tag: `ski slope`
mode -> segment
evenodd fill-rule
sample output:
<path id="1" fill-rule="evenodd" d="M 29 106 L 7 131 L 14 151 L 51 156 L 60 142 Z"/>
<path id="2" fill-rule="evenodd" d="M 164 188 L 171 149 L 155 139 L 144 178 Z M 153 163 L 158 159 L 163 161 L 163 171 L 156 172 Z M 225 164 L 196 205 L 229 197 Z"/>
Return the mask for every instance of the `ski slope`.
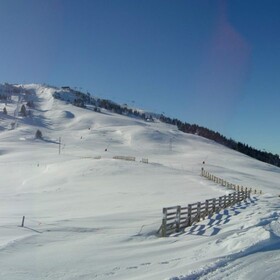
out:
<path id="1" fill-rule="evenodd" d="M 15 121 L 14 112 L 18 106 L 19 97 L 15 95 L 7 104 L 8 116 L 3 114 L 4 102 L 0 103 L 0 261 L 1 265 L 0 279 L 24 280 L 47 279 L 180 279 L 280 279 L 279 263 L 280 257 L 280 169 L 253 159 L 198 136 L 182 133 L 174 126 L 155 121 L 151 122 L 115 114 L 102 109 L 100 113 L 76 107 L 68 103 L 53 98 L 52 94 L 59 89 L 42 85 L 30 84 L 23 87 L 30 92 L 28 98 L 34 101 L 35 106 L 30 117 L 17 117 L 17 127 L 11 130 L 11 122 Z M 223 195 L 229 191 L 199 176 L 203 160 L 208 171 L 233 183 L 262 190 L 264 195 L 253 196 L 250 201 L 241 203 L 187 229 L 182 233 L 166 238 L 159 238 L 157 232 L 161 224 L 162 207 L 187 204 Z M 135 161 L 115 160 L 114 156 L 135 156 Z M 43 139 L 34 139 L 37 128 L 43 132 Z M 26 216 L 25 227 L 21 227 L 22 216 Z M 59 138 L 61 138 L 61 152 L 59 155 Z M 148 159 L 148 164 L 143 163 L 141 159 Z"/>

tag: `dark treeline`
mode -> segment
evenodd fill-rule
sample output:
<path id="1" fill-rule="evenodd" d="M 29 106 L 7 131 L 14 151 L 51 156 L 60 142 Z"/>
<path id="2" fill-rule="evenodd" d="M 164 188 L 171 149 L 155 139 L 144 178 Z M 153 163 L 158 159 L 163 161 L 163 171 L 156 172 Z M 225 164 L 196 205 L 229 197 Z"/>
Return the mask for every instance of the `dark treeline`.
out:
<path id="1" fill-rule="evenodd" d="M 219 133 L 204 127 L 195 124 L 191 124 L 183 122 L 177 119 L 173 119 L 162 115 L 158 118 L 163 122 L 177 126 L 179 130 L 185 133 L 195 134 L 208 139 L 214 141 L 227 147 L 242 153 L 258 160 L 280 167 L 280 160 L 279 155 L 270 153 L 265 151 L 261 151 L 251 147 L 246 144 L 227 138 Z M 154 121 L 153 116 L 150 114 L 143 113 L 136 110 L 131 109 L 126 106 L 122 106 L 113 102 L 109 100 L 94 98 L 88 93 L 87 94 L 69 89 L 72 94 L 76 97 L 71 101 L 66 93 L 60 92 L 55 93 L 54 96 L 59 99 L 67 101 L 72 103 L 73 105 L 85 108 L 87 104 L 95 106 L 94 111 L 100 112 L 100 107 L 115 113 L 143 119 L 147 121 Z"/>
<path id="2" fill-rule="evenodd" d="M 67 92 L 55 92 L 53 96 L 58 99 L 66 101 L 71 103 L 75 106 L 83 108 L 87 108 L 87 105 L 91 105 L 94 106 L 94 111 L 99 112 L 100 112 L 100 108 L 102 108 L 112 112 L 115 113 L 143 119 L 147 121 L 153 121 L 153 118 L 151 114 L 144 113 L 137 110 L 134 110 L 126 106 L 122 106 L 116 103 L 109 100 L 91 97 L 89 92 L 86 94 L 69 88 Z M 70 91 L 72 98 L 70 98 L 69 94 L 68 94 Z"/>
<path id="3" fill-rule="evenodd" d="M 279 155 L 270 153 L 265 151 L 261 151 L 251 147 L 246 144 L 232 140 L 234 139 L 229 139 L 219 133 L 204 127 L 194 124 L 184 123 L 177 119 L 172 119 L 168 117 L 161 115 L 160 118 L 161 121 L 170 124 L 176 125 L 180 131 L 197 135 L 214 141 L 227 147 L 242 153 L 258 160 L 280 167 L 280 160 Z"/>

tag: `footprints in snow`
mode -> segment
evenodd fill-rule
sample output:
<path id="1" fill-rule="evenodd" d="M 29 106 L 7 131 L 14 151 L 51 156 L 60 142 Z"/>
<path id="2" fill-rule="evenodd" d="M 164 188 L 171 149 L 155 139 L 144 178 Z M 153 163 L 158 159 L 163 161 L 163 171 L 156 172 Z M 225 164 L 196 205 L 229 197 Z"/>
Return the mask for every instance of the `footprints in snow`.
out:
<path id="1" fill-rule="evenodd" d="M 127 267 L 126 270 L 138 269 L 139 267 L 137 266 L 129 266 L 131 267 Z M 140 267 L 143 266 L 141 267 L 145 266 L 148 266 L 152 264 L 153 263 L 148 262 L 146 263 L 144 263 L 140 264 Z"/>
<path id="2" fill-rule="evenodd" d="M 138 267 L 139 266 L 135 266 L 127 267 L 126 270 L 134 269 L 138 269 L 139 267 L 146 267 L 152 265 L 152 263 L 148 262 L 146 263 L 139 264 L 141 265 Z M 161 265 L 164 264 L 162 265 L 167 264 L 168 264 L 171 262 L 167 261 L 163 261 L 163 262 L 156 263 Z"/>
<path id="3" fill-rule="evenodd" d="M 147 262 L 142 263 L 139 265 L 127 266 L 129 267 L 124 268 L 118 267 L 120 266 L 115 267 L 110 271 L 109 271 L 106 273 L 98 275 L 94 275 L 94 278 L 98 278 L 104 276 L 113 276 L 117 274 L 117 273 L 125 270 L 126 271 L 133 271 L 139 269 L 144 269 L 149 267 L 153 265 L 167 265 L 171 263 L 171 262 L 178 261 L 181 259 L 179 258 L 175 259 L 174 259 L 167 261 L 163 261 L 155 263 Z"/>

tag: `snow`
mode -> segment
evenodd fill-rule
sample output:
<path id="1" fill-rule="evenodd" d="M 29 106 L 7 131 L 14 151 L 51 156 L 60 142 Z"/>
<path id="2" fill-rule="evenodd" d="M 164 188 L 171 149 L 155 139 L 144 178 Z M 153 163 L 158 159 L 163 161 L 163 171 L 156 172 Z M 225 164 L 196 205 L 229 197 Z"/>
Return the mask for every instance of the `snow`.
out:
<path id="1" fill-rule="evenodd" d="M 18 127 L 12 130 L 10 124 L 14 119 L 13 112 L 17 109 L 18 93 L 7 103 L 8 116 L 2 114 L 4 103 L 0 103 L 0 179 L 0 279 L 159 279 L 280 279 L 278 267 L 280 256 L 280 210 L 279 195 L 280 169 L 253 159 L 198 136 L 181 133 L 176 127 L 156 121 L 154 123 L 115 114 L 104 110 L 100 113 L 76 107 L 51 97 L 57 88 L 31 84 L 22 87 L 29 92 L 28 98 L 33 100 L 35 104 L 31 117 L 18 117 Z M 232 183 L 263 190 L 264 195 L 256 195 L 247 201 L 223 211 L 179 233 L 166 238 L 158 237 L 157 232 L 161 224 L 162 207 L 188 204 L 222 195 L 230 191 L 199 176 L 203 160 L 206 170 Z M 113 159 L 114 156 L 136 156 L 136 162 Z M 37 128 L 43 132 L 43 140 L 34 139 Z M 26 216 L 25 227 L 21 227 L 22 216 Z M 62 140 L 61 151 L 59 155 L 59 136 Z M 142 158 L 148 158 L 149 164 L 142 163 Z"/>

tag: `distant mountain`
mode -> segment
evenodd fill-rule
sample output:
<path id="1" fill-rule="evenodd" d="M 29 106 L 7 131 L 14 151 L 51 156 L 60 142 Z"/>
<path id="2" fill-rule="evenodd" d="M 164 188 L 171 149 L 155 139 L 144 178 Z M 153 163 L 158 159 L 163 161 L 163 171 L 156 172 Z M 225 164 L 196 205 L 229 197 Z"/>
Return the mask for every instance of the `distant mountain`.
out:
<path id="1" fill-rule="evenodd" d="M 142 110 L 130 107 L 126 105 L 120 105 L 110 100 L 103 99 L 92 96 L 90 93 L 84 93 L 68 86 L 56 87 L 44 85 L 44 87 L 49 88 L 53 97 L 57 99 L 81 108 L 94 111 L 99 113 L 103 109 L 122 115 L 142 119 L 148 122 L 153 122 L 156 120 L 176 126 L 181 132 L 197 135 L 212 140 L 229 148 L 261 161 L 280 167 L 280 160 L 279 155 L 256 149 L 246 144 L 228 138 L 214 131 L 196 124 L 192 124 L 176 119 L 153 113 L 149 113 Z M 32 109 L 34 106 L 34 94 L 32 88 L 39 85 L 15 85 L 4 83 L 6 84 L 0 84 L 0 103 L 5 104 L 0 107 L 0 112 L 8 117 L 11 113 L 7 108 L 7 104 L 13 98 L 17 104 L 16 108 L 12 114 L 15 118 L 20 115 L 26 117 L 32 115 Z M 11 122 L 11 127 L 15 126 L 17 122 Z M 0 131 L 4 128 L 0 126 Z"/>
<path id="2" fill-rule="evenodd" d="M 243 143 L 227 138 L 219 133 L 204 127 L 200 126 L 196 124 L 191 124 L 175 119 L 170 118 L 163 115 L 159 115 L 155 114 L 142 112 L 138 110 L 134 110 L 126 106 L 122 106 L 113 102 L 109 100 L 102 99 L 91 97 L 90 93 L 85 94 L 79 91 L 74 90 L 68 87 L 64 87 L 63 91 L 59 91 L 54 94 L 54 97 L 66 101 L 71 102 L 73 105 L 81 107 L 86 108 L 91 105 L 94 106 L 94 110 L 97 111 L 101 108 L 120 114 L 137 117 L 150 121 L 153 121 L 155 117 L 161 121 L 169 124 L 176 125 L 180 131 L 187 133 L 194 134 L 214 141 L 227 147 L 247 155 L 261 161 L 280 167 L 280 160 L 279 155 L 263 151 L 258 150 Z"/>

